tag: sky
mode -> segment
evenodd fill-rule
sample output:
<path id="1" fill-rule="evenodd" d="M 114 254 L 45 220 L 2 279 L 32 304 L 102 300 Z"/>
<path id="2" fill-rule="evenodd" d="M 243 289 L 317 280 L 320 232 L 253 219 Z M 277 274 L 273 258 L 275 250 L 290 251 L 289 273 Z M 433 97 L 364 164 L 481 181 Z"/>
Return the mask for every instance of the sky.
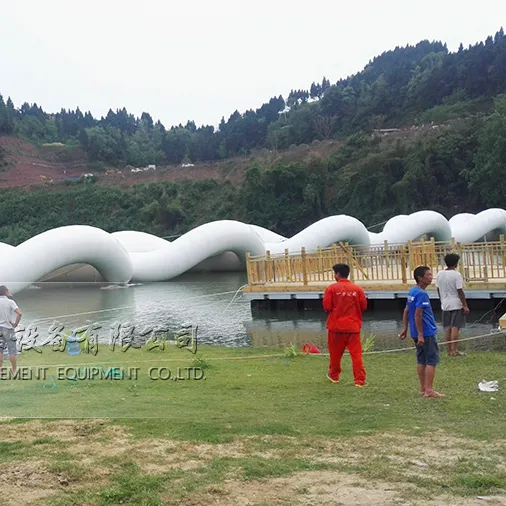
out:
<path id="1" fill-rule="evenodd" d="M 281 0 L 87 0 L 83 2 L 68 0 L 0 0 L 0 93 L 6 98 L 10 96 L 18 108 L 23 102 L 37 103 L 47 112 L 79 108 L 99 117 L 124 106 L 137 117 L 145 111 L 168 127 L 193 120 L 198 124 L 218 125 L 222 115 L 227 119 L 236 110 L 256 109 L 273 96 L 287 97 L 291 89 L 308 89 L 313 81 L 320 82 L 324 75 L 333 83 L 359 71 L 373 58 L 384 51 L 425 39 L 445 41 L 451 51 L 456 51 L 461 41 L 466 47 L 494 34 L 506 21 L 506 1 L 427 0 L 415 2 L 406 0 L 319 1 Z"/>

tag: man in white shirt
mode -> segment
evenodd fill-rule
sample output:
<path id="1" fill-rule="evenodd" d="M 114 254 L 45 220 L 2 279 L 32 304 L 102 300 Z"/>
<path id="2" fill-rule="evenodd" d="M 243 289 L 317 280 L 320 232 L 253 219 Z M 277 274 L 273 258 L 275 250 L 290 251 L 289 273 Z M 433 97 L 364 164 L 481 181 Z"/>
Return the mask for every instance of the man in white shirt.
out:
<path id="1" fill-rule="evenodd" d="M 18 325 L 21 319 L 22 313 L 18 306 L 13 300 L 9 298 L 9 292 L 6 286 L 0 286 L 0 368 L 2 367 L 3 361 L 3 354 L 5 350 L 8 350 L 10 360 L 12 367 L 12 373 L 16 372 L 17 362 L 17 355 L 15 329 Z"/>
<path id="2" fill-rule="evenodd" d="M 469 310 L 463 289 L 463 280 L 462 276 L 457 270 L 458 263 L 460 259 L 459 254 L 451 253 L 446 255 L 444 259 L 448 269 L 438 272 L 436 283 L 441 304 L 442 314 L 442 321 L 448 345 L 448 356 L 461 356 L 465 354 L 458 351 L 458 345 L 459 331 L 465 324 L 465 315 L 469 313 Z"/>

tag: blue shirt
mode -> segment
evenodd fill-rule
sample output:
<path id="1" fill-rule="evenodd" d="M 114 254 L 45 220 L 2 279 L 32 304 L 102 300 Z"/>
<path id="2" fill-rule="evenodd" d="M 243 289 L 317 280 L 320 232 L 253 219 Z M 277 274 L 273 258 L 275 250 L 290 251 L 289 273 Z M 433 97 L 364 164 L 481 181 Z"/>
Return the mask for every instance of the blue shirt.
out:
<path id="1" fill-rule="evenodd" d="M 415 313 L 417 308 L 423 308 L 422 317 L 422 324 L 424 336 L 425 337 L 435 336 L 437 332 L 437 328 L 429 297 L 427 292 L 418 286 L 414 286 L 409 291 L 407 299 L 407 303 L 409 318 L 410 332 L 412 339 L 418 339 L 418 332 L 415 321 Z"/>

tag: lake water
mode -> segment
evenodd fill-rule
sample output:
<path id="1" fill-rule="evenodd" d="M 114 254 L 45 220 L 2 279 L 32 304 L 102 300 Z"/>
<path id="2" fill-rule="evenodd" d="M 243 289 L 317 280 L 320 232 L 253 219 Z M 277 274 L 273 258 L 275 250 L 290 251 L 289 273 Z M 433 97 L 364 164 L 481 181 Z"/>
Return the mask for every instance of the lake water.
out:
<path id="1" fill-rule="evenodd" d="M 169 333 L 178 331 L 184 322 L 198 327 L 198 342 L 202 344 L 215 344 L 233 347 L 284 347 L 292 343 L 299 349 L 307 342 L 326 350 L 325 314 L 321 311 L 287 311 L 265 312 L 252 314 L 249 302 L 242 300 L 237 290 L 246 283 L 246 275 L 241 273 L 217 273 L 213 274 L 190 274 L 170 282 L 143 284 L 122 288 L 114 288 L 98 284 L 76 284 L 72 285 L 48 283 L 35 285 L 15 295 L 15 299 L 23 311 L 23 325 L 36 325 L 41 338 L 48 335 L 48 327 L 56 321 L 70 330 L 91 323 L 97 323 L 102 327 L 99 331 L 99 340 L 104 343 L 109 342 L 110 327 L 117 323 L 124 325 L 128 322 L 139 332 L 145 329 L 159 327 L 169 328 Z M 400 342 L 397 336 L 401 329 L 401 311 L 366 311 L 363 331 L 375 334 L 375 350 L 392 349 L 411 345 L 410 339 L 405 343 Z M 497 327 L 493 312 L 482 318 L 488 309 L 478 312 L 474 311 L 466 329 L 462 331 L 461 338 L 485 334 Z M 467 342 L 466 347 L 486 349 L 506 349 L 506 339 L 503 334 L 480 340 Z"/>

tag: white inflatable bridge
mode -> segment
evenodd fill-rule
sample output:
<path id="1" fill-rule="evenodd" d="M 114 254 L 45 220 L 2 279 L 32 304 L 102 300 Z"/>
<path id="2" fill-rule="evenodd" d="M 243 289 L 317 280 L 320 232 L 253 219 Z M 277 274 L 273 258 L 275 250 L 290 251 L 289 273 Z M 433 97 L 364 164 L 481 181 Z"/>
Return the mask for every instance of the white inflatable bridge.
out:
<path id="1" fill-rule="evenodd" d="M 283 253 L 286 249 L 298 253 L 303 246 L 308 252 L 340 242 L 366 246 L 383 244 L 385 240 L 392 244 L 399 244 L 425 236 L 434 237 L 436 241 L 449 241 L 452 237 L 458 242 L 475 242 L 492 233 L 506 234 L 506 211 L 502 209 L 489 209 L 477 214 L 459 214 L 448 220 L 437 212 L 425 210 L 408 215 L 395 216 L 387 222 L 381 233 L 372 233 L 357 219 L 345 215 L 331 216 L 316 222 L 291 238 L 285 238 L 264 228 L 235 221 L 214 221 L 198 227 L 171 242 L 146 233 L 130 231 L 109 233 L 94 227 L 77 225 L 58 228 L 40 234 L 15 247 L 0 242 L 0 285 L 7 285 L 13 293 L 41 279 L 48 279 L 64 267 L 86 264 L 95 268 L 106 282 L 117 283 L 167 281 L 190 270 L 211 271 L 241 270 L 246 252 L 262 256 L 269 250 L 272 254 Z"/>

